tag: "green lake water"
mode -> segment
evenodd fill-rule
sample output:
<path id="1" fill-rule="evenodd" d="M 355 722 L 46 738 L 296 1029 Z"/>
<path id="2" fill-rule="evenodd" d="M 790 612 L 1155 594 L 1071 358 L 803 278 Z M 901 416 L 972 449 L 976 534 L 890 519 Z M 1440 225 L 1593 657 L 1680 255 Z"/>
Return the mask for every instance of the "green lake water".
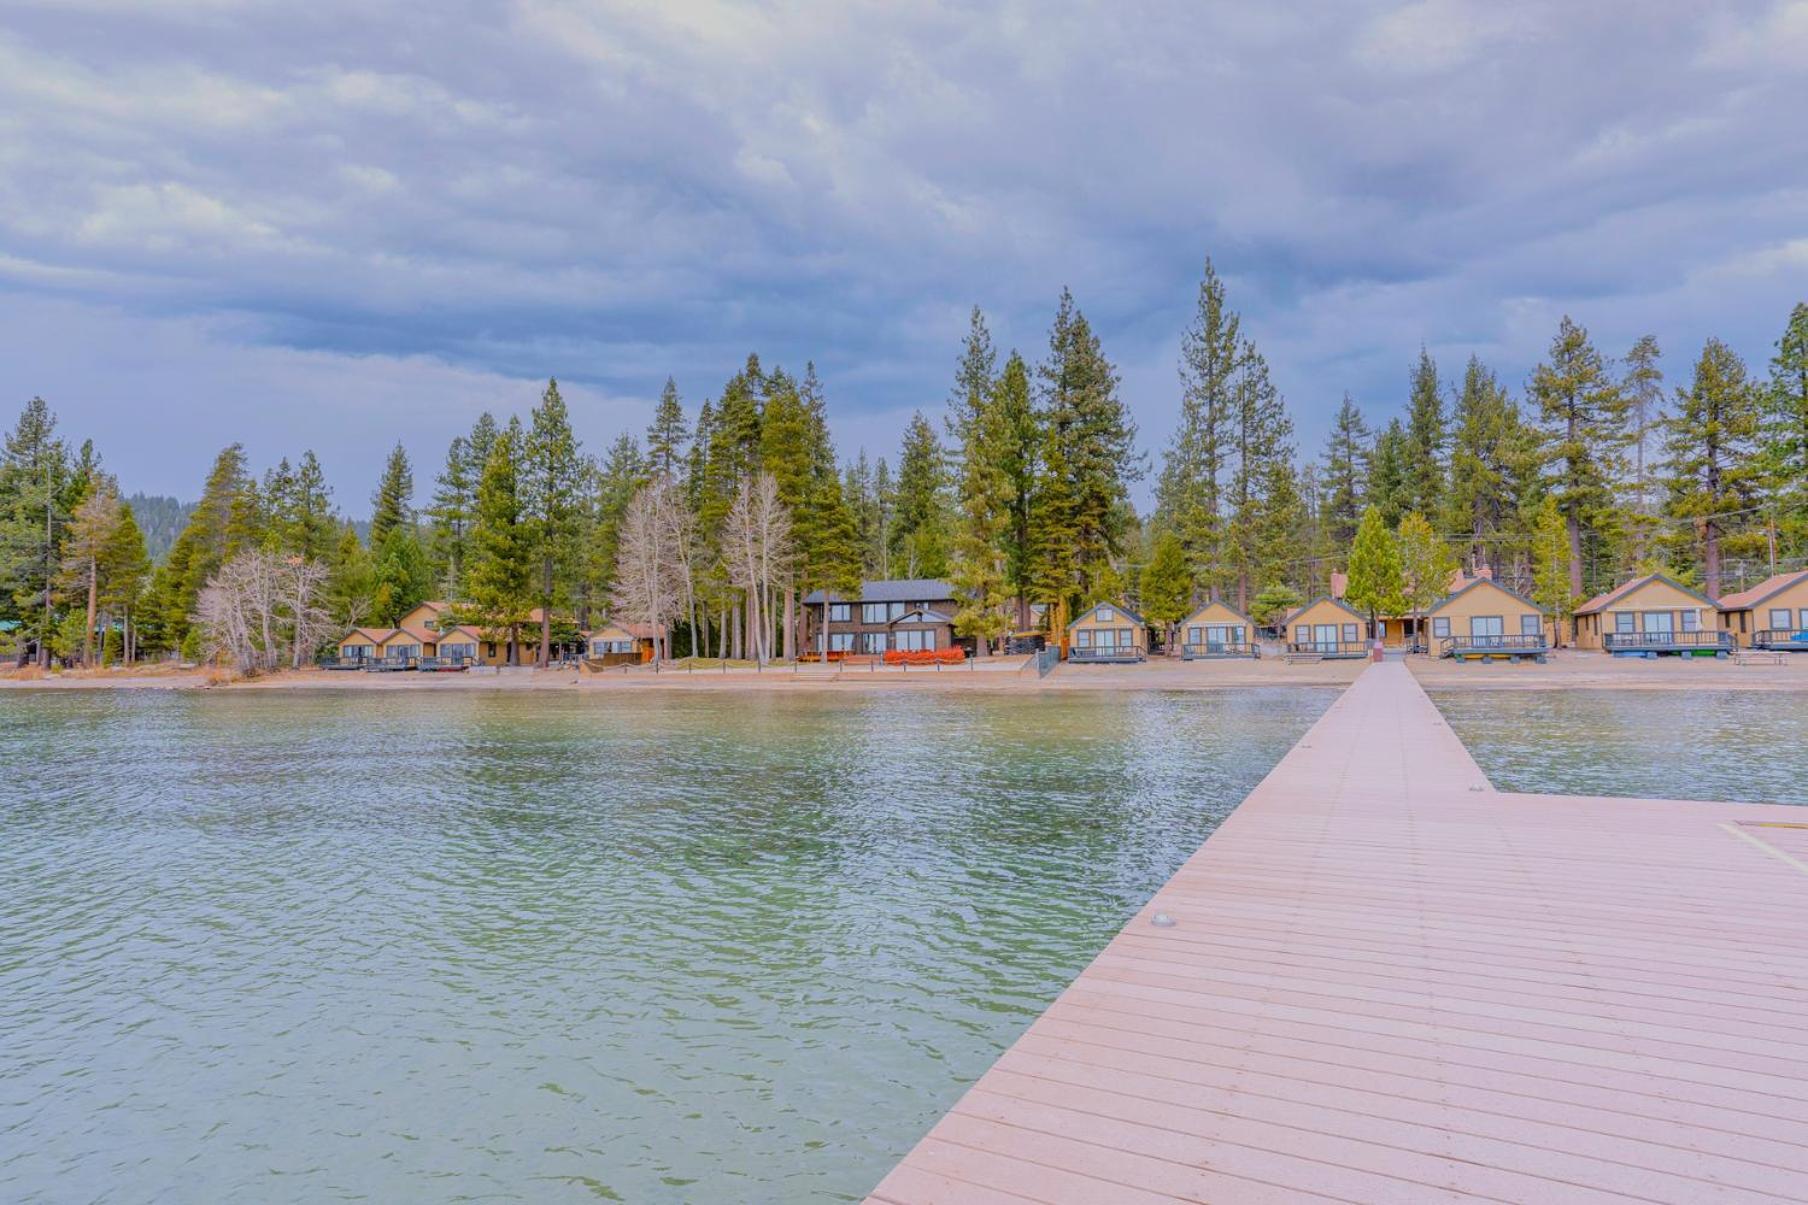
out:
<path id="1" fill-rule="evenodd" d="M 1492 782 L 1502 790 L 1538 793 L 1721 800 L 1808 805 L 1808 694 L 1754 691 L 1643 691 L 1579 690 L 1561 691 L 1431 691 L 1432 699 Z"/>
<path id="2" fill-rule="evenodd" d="M 809 1201 L 862 1195 L 1196 847 L 1333 699 L 1330 689 L 1029 697 L 874 692 L 832 696 L 431 692 L 0 694 L 0 1198 L 9 1201 L 628 1200 Z"/>

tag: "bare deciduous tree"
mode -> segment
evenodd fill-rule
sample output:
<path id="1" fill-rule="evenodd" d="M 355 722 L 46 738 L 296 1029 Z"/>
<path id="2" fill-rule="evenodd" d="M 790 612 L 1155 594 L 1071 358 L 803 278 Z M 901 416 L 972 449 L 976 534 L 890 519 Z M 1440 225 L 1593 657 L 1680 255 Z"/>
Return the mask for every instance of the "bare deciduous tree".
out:
<path id="1" fill-rule="evenodd" d="M 745 591 L 749 602 L 748 627 L 749 650 L 754 659 L 764 662 L 772 658 L 771 626 L 761 618 L 776 584 L 789 569 L 793 558 L 791 517 L 780 499 L 777 480 L 767 472 L 742 481 L 725 522 L 724 555 L 731 582 Z"/>
<path id="2" fill-rule="evenodd" d="M 662 477 L 642 487 L 629 501 L 619 529 L 615 584 L 611 596 L 612 613 L 617 620 L 649 625 L 655 634 L 657 658 L 663 659 L 669 652 L 664 635 L 683 595 L 688 558 L 689 526 L 688 512 L 669 480 Z"/>
<path id="3" fill-rule="evenodd" d="M 228 659 L 243 673 L 271 671 L 287 657 L 297 668 L 308 653 L 329 639 L 335 630 L 333 619 L 318 597 L 329 573 L 322 563 L 255 550 L 243 552 L 221 566 L 198 595 L 194 622 L 201 630 L 208 655 Z"/>

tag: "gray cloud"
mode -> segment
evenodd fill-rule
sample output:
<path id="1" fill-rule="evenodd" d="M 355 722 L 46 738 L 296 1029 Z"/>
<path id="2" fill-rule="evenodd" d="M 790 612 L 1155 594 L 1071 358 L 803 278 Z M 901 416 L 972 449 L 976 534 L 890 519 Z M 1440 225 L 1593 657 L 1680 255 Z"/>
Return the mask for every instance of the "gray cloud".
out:
<path id="1" fill-rule="evenodd" d="M 1069 283 L 1119 361 L 1148 445 L 1159 447 L 1175 410 L 1173 360 L 1203 256 L 1214 255 L 1313 443 L 1346 387 L 1376 413 L 1396 406 L 1421 341 L 1451 366 L 1474 350 L 1519 380 L 1567 310 L 1616 352 L 1652 330 L 1678 372 L 1711 332 L 1760 362 L 1808 277 L 1808 148 L 1797 128 L 1808 103 L 1808 3 L 1485 3 L 1469 0 L 1241 6 L 967 4 L 457 2 L 384 6 L 244 0 L 65 0 L 12 6 L 0 38 L 0 385 L 15 401 L 40 392 L 100 441 L 129 484 L 191 494 L 210 454 L 167 408 L 192 405 L 268 458 L 315 444 L 358 506 L 385 446 L 399 436 L 429 465 L 475 408 L 525 405 L 548 373 L 577 388 L 592 442 L 637 424 L 667 372 L 697 401 L 751 350 L 794 367 L 814 357 L 829 386 L 843 444 L 888 451 L 909 408 L 941 404 L 969 304 L 985 306 L 1002 341 L 1039 355 L 1055 292 Z"/>

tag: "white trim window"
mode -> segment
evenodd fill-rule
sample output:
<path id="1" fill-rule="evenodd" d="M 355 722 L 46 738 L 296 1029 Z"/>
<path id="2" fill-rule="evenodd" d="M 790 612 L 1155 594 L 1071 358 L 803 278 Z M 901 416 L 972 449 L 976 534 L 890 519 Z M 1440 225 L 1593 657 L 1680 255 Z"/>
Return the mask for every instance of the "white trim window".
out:
<path id="1" fill-rule="evenodd" d="M 1101 622 L 1112 622 L 1115 618 L 1115 614 L 1113 608 L 1106 606 L 1101 606 L 1097 608 L 1096 617 Z"/>
<path id="2" fill-rule="evenodd" d="M 1692 633 L 1701 631 L 1700 614 L 1699 610 L 1686 610 L 1681 613 L 1681 630 L 1686 633 Z"/>
<path id="3" fill-rule="evenodd" d="M 894 648 L 904 651 L 933 651 L 935 647 L 935 630 L 909 629 L 897 631 L 894 635 Z"/>
<path id="4" fill-rule="evenodd" d="M 1784 631 L 1793 630 L 1792 615 L 1790 608 L 1771 608 L 1770 613 L 1770 621 L 1769 625 L 1772 630 Z M 1808 610 L 1803 613 L 1808 618 Z"/>
<path id="5" fill-rule="evenodd" d="M 852 622 L 852 604 L 843 602 L 844 603 L 831 603 L 828 607 L 828 621 L 841 623 Z"/>
<path id="6" fill-rule="evenodd" d="M 829 633 L 828 638 L 828 651 L 839 653 L 848 653 L 853 651 L 854 645 L 854 633 Z"/>
<path id="7" fill-rule="evenodd" d="M 1536 614 L 1522 613 L 1520 617 L 1521 636 L 1541 636 L 1543 631 L 1542 618 Z"/>
<path id="8" fill-rule="evenodd" d="M 1445 616 L 1432 617 L 1432 634 L 1434 638 L 1448 638 L 1451 634 L 1450 618 Z"/>

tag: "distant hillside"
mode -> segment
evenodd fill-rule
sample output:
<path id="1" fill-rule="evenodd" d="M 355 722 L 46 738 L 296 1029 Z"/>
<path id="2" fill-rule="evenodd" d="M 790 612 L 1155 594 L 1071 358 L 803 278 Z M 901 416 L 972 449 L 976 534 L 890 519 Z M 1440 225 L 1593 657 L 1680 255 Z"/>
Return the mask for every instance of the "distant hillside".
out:
<path id="1" fill-rule="evenodd" d="M 139 493 L 125 500 L 143 534 L 149 555 L 154 563 L 161 562 L 186 524 L 196 505 L 165 496 L 149 496 Z"/>

